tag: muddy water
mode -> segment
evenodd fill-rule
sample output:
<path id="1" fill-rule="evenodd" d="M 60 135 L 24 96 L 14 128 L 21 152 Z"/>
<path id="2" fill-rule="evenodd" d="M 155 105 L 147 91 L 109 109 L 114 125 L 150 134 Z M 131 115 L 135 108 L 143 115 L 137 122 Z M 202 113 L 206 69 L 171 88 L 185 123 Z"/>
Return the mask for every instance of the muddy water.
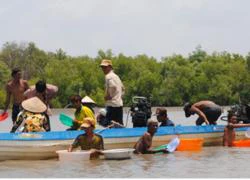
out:
<path id="1" fill-rule="evenodd" d="M 133 178 L 146 177 L 171 178 L 215 178 L 213 177 L 222 178 L 222 177 L 229 178 L 250 178 L 250 172 L 248 169 L 248 159 L 250 159 L 250 148 L 235 148 L 213 147 L 204 147 L 202 151 L 198 152 L 175 152 L 171 154 L 164 155 L 133 155 L 132 159 L 126 160 L 96 160 L 80 162 L 74 162 L 62 163 L 57 160 L 58 159 L 30 161 L 4 161 L 0 162 L 0 177 L 3 178 L 25 178 L 34 177 L 32 178 L 47 177 L 72 178 L 89 177 L 102 178 L 100 177 L 119 178 Z M 187 125 L 193 125 L 197 116 L 186 119 L 181 108 L 168 108 L 170 118 L 174 121 L 176 125 L 180 124 Z M 64 110 L 54 109 L 52 118 L 51 119 L 52 130 L 63 130 L 68 127 L 61 124 L 58 119 L 58 115 L 63 111 L 67 114 L 73 116 L 73 110 L 71 109 Z M 9 131 L 9 127 L 11 126 L 11 122 L 9 118 L 7 121 L 1 122 L 0 131 L 5 132 Z M 127 117 L 127 108 L 124 111 L 124 124 L 126 123 Z M 132 127 L 131 119 L 128 115 L 128 126 Z M 218 124 L 225 124 L 225 122 L 219 120 Z"/>

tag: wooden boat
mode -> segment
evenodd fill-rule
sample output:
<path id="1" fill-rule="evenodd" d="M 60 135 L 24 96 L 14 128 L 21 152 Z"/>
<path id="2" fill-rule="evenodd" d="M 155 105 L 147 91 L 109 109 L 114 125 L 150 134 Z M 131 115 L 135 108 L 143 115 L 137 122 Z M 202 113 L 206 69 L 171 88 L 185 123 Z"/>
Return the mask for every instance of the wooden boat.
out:
<path id="1" fill-rule="evenodd" d="M 0 160 L 19 159 L 46 159 L 53 158 L 57 157 L 56 151 L 61 150 L 68 149 L 69 146 L 73 141 L 76 136 L 83 133 L 83 131 L 55 131 L 51 132 L 27 133 L 0 133 Z M 203 146 L 209 146 L 222 145 L 222 138 L 224 129 L 223 125 L 212 126 L 214 125 L 209 125 L 207 126 L 187 126 L 165 127 L 160 127 L 154 137 L 153 142 L 153 147 L 159 146 L 163 144 L 167 144 L 171 139 L 177 135 L 181 138 L 204 138 Z M 147 130 L 145 126 L 142 128 L 118 128 L 101 130 L 95 130 L 98 132 L 104 137 L 104 143 L 105 149 L 124 148 L 133 148 L 135 143 L 143 133 Z M 237 139 L 245 139 L 245 134 L 246 128 L 237 128 Z"/>

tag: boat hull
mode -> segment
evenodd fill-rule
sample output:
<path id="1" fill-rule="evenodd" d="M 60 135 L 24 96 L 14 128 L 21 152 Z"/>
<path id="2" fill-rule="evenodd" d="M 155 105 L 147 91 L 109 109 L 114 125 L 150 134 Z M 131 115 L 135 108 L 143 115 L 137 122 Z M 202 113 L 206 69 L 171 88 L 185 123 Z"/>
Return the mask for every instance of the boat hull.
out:
<path id="1" fill-rule="evenodd" d="M 12 160 L 21 159 L 25 160 L 44 159 L 57 158 L 56 150 L 61 150 L 68 149 L 69 145 L 73 142 L 74 138 L 83 133 L 83 131 L 59 131 L 55 132 L 26 133 L 0 133 L 0 160 Z M 166 144 L 173 138 L 177 135 L 181 138 L 203 138 L 204 140 L 203 146 L 215 146 L 222 145 L 222 139 L 224 128 L 224 126 L 177 126 L 175 127 L 160 127 L 157 132 L 153 139 L 153 147 L 159 146 L 163 144 Z M 134 144 L 138 141 L 139 137 L 148 129 L 144 128 L 124 128 L 120 129 L 116 128 L 117 129 L 108 129 L 100 131 L 100 133 L 104 138 L 104 143 L 105 149 L 126 148 L 133 148 Z M 245 139 L 244 133 L 245 135 L 246 128 L 238 128 L 236 135 L 236 139 Z"/>

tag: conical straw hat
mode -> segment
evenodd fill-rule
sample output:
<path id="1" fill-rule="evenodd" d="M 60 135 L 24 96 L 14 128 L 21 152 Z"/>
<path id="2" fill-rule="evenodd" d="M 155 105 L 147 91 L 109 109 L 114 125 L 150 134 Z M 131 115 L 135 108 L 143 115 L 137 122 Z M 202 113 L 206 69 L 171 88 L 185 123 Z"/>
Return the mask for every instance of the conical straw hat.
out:
<path id="1" fill-rule="evenodd" d="M 91 103 L 96 104 L 89 96 L 85 96 L 81 101 L 83 103 Z"/>
<path id="2" fill-rule="evenodd" d="M 47 107 L 38 97 L 34 97 L 30 98 L 26 100 L 25 99 L 22 103 L 22 107 L 26 110 L 34 113 L 41 113 L 46 111 Z"/>

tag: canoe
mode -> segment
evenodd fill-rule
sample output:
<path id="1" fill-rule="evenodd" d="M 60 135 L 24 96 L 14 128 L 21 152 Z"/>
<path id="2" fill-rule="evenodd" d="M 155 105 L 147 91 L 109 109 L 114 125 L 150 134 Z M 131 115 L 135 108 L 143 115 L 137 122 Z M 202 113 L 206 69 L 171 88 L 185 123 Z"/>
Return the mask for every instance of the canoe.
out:
<path id="1" fill-rule="evenodd" d="M 53 131 L 51 132 L 25 133 L 0 133 L 0 160 L 19 159 L 43 159 L 56 158 L 57 156 L 56 151 L 68 149 L 69 145 L 73 142 L 74 138 L 83 133 L 83 131 Z M 204 138 L 203 146 L 209 146 L 222 145 L 222 138 L 224 130 L 224 125 L 208 125 L 206 126 L 190 126 L 160 127 L 157 132 L 153 139 L 153 148 L 161 145 L 166 144 L 173 138 L 177 135 L 181 138 Z M 128 148 L 133 148 L 134 144 L 136 143 L 140 136 L 142 136 L 147 129 L 146 127 L 136 128 L 118 128 L 101 130 L 96 130 L 96 132 L 100 132 L 104 139 L 104 145 L 105 149 Z M 244 139 L 247 128 L 237 128 L 237 139 Z"/>

